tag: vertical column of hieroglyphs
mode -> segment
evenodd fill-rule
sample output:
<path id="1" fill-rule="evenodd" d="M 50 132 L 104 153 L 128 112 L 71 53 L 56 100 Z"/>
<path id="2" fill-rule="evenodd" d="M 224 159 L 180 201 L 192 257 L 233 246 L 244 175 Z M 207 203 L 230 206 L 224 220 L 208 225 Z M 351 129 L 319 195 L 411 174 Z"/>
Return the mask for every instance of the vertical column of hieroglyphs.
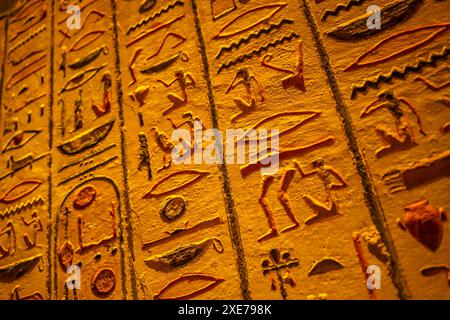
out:
<path id="1" fill-rule="evenodd" d="M 380 199 L 390 232 L 395 243 L 401 265 L 413 298 L 449 298 L 448 275 L 450 260 L 450 224 L 445 222 L 445 210 L 450 210 L 450 168 L 450 154 L 449 66 L 448 62 L 450 33 L 449 2 L 410 0 L 384 0 L 373 3 L 364 1 L 347 1 L 342 4 L 336 1 L 308 1 L 318 28 L 319 35 L 328 53 L 333 71 L 339 85 L 340 94 L 350 114 L 359 144 L 368 164 L 375 189 Z M 374 3 L 377 7 L 367 8 Z M 378 22 L 377 15 L 382 15 Z"/>
<path id="2" fill-rule="evenodd" d="M 227 165 L 239 220 L 249 274 L 252 298 L 294 299 L 359 298 L 395 298 L 397 293 L 389 275 L 390 255 L 372 221 L 365 203 L 360 178 L 356 170 L 325 74 L 322 68 L 313 38 L 298 1 L 260 1 L 217 0 L 213 1 L 196 1 L 213 85 L 215 103 L 221 129 L 234 128 L 247 132 L 251 129 L 278 129 L 280 165 L 278 173 L 261 176 L 262 159 L 243 165 Z M 383 291 L 368 290 L 366 286 L 366 267 L 373 264 L 381 269 Z"/>
<path id="3" fill-rule="evenodd" d="M 201 133 L 201 128 L 194 130 L 194 120 L 200 120 L 205 130 L 212 128 L 206 82 L 204 77 L 201 51 L 198 44 L 192 8 L 189 0 L 171 0 L 167 1 L 117 1 L 117 13 L 120 55 L 125 123 L 129 193 L 132 205 L 135 240 L 137 279 L 142 297 L 147 299 L 194 298 L 212 299 L 227 298 L 241 298 L 246 289 L 244 284 L 241 290 L 239 279 L 245 279 L 246 274 L 242 264 L 237 268 L 235 247 L 239 251 L 239 243 L 229 235 L 221 175 L 217 165 L 202 163 L 194 164 L 194 156 L 191 164 L 172 164 L 171 152 L 180 141 L 171 139 L 174 129 L 183 129 L 190 134 Z M 186 150 L 203 143 L 185 138 Z"/>
<path id="4" fill-rule="evenodd" d="M 50 63 L 51 31 L 48 24 L 51 16 L 49 1 L 42 0 L 25 2 L 9 16 L 1 20 L 1 50 L 5 49 L 3 59 L 1 114 L 0 135 L 0 157 L 1 161 L 0 184 L 0 299 L 42 299 L 50 297 L 50 287 L 48 282 L 50 278 L 48 241 L 49 207 L 49 126 L 50 98 L 49 94 L 50 82 Z"/>
<path id="5" fill-rule="evenodd" d="M 66 1 L 55 1 L 54 76 L 54 110 L 53 114 L 54 130 L 53 171 L 54 177 L 53 210 L 55 217 L 54 221 L 53 254 L 55 274 L 54 283 L 54 290 L 57 299 L 121 299 L 127 297 L 127 272 L 132 272 L 125 264 L 125 252 L 130 251 L 126 242 L 124 198 L 121 194 L 123 181 L 119 119 L 118 95 L 116 85 L 115 58 L 112 8 L 108 1 L 91 0 L 73 2 L 78 8 L 68 7 Z M 81 287 L 77 288 L 72 281 L 68 286 L 65 281 L 70 277 L 67 273 L 72 273 L 74 278 L 81 275 Z M 79 25 L 77 26 L 77 11 L 79 7 Z"/>

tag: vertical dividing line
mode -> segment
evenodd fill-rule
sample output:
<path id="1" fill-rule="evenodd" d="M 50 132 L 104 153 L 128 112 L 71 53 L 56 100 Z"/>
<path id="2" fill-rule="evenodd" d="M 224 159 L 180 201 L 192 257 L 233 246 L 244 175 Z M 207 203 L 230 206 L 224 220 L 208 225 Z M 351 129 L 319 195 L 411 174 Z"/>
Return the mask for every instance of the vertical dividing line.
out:
<path id="1" fill-rule="evenodd" d="M 367 167 L 360 151 L 353 127 L 350 115 L 342 97 L 336 77 L 331 67 L 329 57 L 324 45 L 317 25 L 306 0 L 302 0 L 305 15 L 316 45 L 320 59 L 321 64 L 326 74 L 328 83 L 332 91 L 334 99 L 336 103 L 336 109 L 341 119 L 343 125 L 349 148 L 353 155 L 356 168 L 360 177 L 363 186 L 365 199 L 367 205 L 373 222 L 379 231 L 388 252 L 391 258 L 391 277 L 401 299 L 409 299 L 410 295 L 406 280 L 403 275 L 397 254 L 389 231 L 386 225 L 386 221 L 382 207 L 374 189 Z"/>
<path id="2" fill-rule="evenodd" d="M 48 166 L 49 170 L 48 185 L 48 221 L 51 222 L 47 224 L 47 266 L 48 270 L 47 275 L 48 300 L 52 298 L 52 283 L 51 279 L 53 270 L 56 278 L 56 263 L 53 267 L 51 258 L 52 248 L 52 220 L 53 216 L 52 211 L 52 159 L 53 137 L 53 108 L 54 98 L 53 94 L 54 88 L 54 41 L 55 37 L 54 26 L 55 20 L 54 16 L 55 12 L 54 13 L 55 0 L 51 0 L 50 28 L 51 32 L 50 41 L 50 77 L 49 81 L 50 85 L 48 117 L 49 117 L 48 129 L 49 141 L 49 151 Z"/>
<path id="3" fill-rule="evenodd" d="M 2 75 L 0 79 L 0 109 L 1 107 L 0 113 L 0 123 L 2 119 L 2 114 L 3 112 L 1 110 L 4 110 L 2 102 L 3 94 L 3 86 L 5 75 L 6 63 L 8 52 L 7 54 L 8 43 L 8 39 L 7 35 L 8 35 L 9 20 L 9 16 L 2 17 L 5 19 L 4 37 L 5 41 L 3 50 L 4 54 L 1 68 L 2 72 Z"/>
<path id="4" fill-rule="evenodd" d="M 232 194 L 231 185 L 227 169 L 226 164 L 222 164 L 218 166 L 222 176 L 223 186 L 223 190 L 225 197 L 226 208 L 229 231 L 231 236 L 233 247 L 236 252 L 236 258 L 237 267 L 240 279 L 240 283 L 242 294 L 244 299 L 249 300 L 251 299 L 247 269 L 244 250 L 241 238 L 238 218 Z M 219 129 L 217 112 L 215 102 L 213 96 L 212 83 L 210 75 L 209 65 L 204 40 L 198 15 L 198 8 L 196 0 L 191 0 L 192 7 L 195 21 L 195 27 L 201 52 L 202 56 L 203 70 L 204 78 L 207 84 L 208 93 L 208 97 L 212 122 L 214 128 Z"/>
<path id="5" fill-rule="evenodd" d="M 119 37 L 117 17 L 117 0 L 111 0 L 114 34 L 115 61 L 117 84 L 117 92 L 119 109 L 120 127 L 121 153 L 123 173 L 123 181 L 125 204 L 125 209 L 126 213 L 125 222 L 127 241 L 131 259 L 130 278 L 131 283 L 132 297 L 134 300 L 138 299 L 138 292 L 136 279 L 135 262 L 135 255 L 133 239 L 132 213 L 130 196 L 129 196 L 128 173 L 126 152 L 125 129 L 123 106 L 123 95 L 121 71 Z M 126 290 L 126 265 L 124 249 L 121 243 L 121 252 L 123 260 L 122 271 L 122 284 L 124 288 L 124 299 L 127 295 Z M 120 239 L 123 239 L 123 231 L 120 227 Z"/>

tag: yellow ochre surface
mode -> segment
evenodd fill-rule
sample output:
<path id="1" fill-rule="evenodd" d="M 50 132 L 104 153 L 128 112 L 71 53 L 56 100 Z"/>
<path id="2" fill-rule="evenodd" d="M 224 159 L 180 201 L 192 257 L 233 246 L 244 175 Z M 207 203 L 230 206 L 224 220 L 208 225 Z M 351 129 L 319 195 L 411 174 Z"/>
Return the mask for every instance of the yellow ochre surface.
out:
<path id="1" fill-rule="evenodd" d="M 450 207 L 450 77 L 448 59 L 450 52 L 450 1 L 422 0 L 217 0 L 34 0 L 1 2 L 0 9 L 0 299 L 450 299 L 450 225 L 445 216 Z M 177 127 L 195 135 L 216 127 L 225 135 L 226 129 L 279 129 L 279 149 L 280 161 L 277 173 L 261 175 L 261 158 L 241 164 L 196 163 L 186 164 L 171 163 L 171 152 L 177 143 L 171 135 Z M 370 24 L 378 13 L 368 6 L 376 5 L 381 15 L 379 29 Z M 194 130 L 194 120 L 202 120 L 203 130 Z M 206 139 L 195 146 L 204 147 L 214 140 Z"/>

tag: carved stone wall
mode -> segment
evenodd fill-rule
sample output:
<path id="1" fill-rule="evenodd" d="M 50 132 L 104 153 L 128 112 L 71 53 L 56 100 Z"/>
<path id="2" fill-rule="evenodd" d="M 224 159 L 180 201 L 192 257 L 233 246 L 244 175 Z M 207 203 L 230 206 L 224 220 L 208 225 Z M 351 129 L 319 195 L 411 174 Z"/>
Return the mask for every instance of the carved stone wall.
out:
<path id="1" fill-rule="evenodd" d="M 0 19 L 0 299 L 450 299 L 450 231 L 445 212 L 450 209 L 450 82 L 449 78 L 450 2 L 431 0 L 380 0 L 375 3 L 363 0 L 72 0 L 20 0 L 12 11 Z M 243 164 L 171 164 L 172 132 L 179 127 L 197 135 L 193 121 L 201 120 L 205 129 L 279 129 L 280 170 L 274 175 L 261 175 L 262 158 Z M 381 9 L 380 29 L 367 26 L 375 13 L 366 10 L 373 3 Z M 76 21 L 77 11 L 67 12 L 69 4 L 80 7 L 80 29 L 67 27 Z M 67 281 L 70 272 L 81 275 L 81 283 Z M 368 282 L 381 287 L 367 287 Z"/>

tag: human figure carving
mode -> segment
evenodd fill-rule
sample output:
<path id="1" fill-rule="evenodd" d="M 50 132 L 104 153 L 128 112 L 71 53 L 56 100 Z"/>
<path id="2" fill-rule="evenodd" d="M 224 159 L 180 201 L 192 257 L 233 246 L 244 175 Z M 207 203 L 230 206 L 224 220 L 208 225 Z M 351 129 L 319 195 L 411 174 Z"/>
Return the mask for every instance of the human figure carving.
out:
<path id="1" fill-rule="evenodd" d="M 98 118 L 110 112 L 111 108 L 111 97 L 112 79 L 110 74 L 109 73 L 105 73 L 102 78 L 101 80 L 103 89 L 103 102 L 102 106 L 98 106 L 97 104 L 93 103 L 92 105 L 92 109 Z"/>
<path id="2" fill-rule="evenodd" d="M 162 167 L 157 169 L 158 173 L 165 169 L 169 168 L 171 165 L 171 155 L 170 157 L 171 152 L 175 145 L 173 141 L 170 138 L 165 132 L 161 131 L 156 127 L 151 128 L 151 129 L 154 133 L 157 143 L 160 149 L 164 152 L 163 159 L 163 163 Z M 169 156 L 166 155 L 169 154 Z"/>
<path id="3" fill-rule="evenodd" d="M 139 149 L 139 159 L 138 170 L 140 171 L 144 169 L 148 170 L 147 171 L 148 179 L 152 181 L 152 173 L 150 159 L 151 159 L 148 147 L 148 141 L 147 137 L 145 133 L 142 132 L 138 134 L 140 148 Z"/>
<path id="4" fill-rule="evenodd" d="M 286 232 L 293 229 L 297 228 L 299 225 L 299 223 L 295 216 L 294 211 L 290 203 L 290 200 L 287 191 L 295 173 L 295 169 L 289 168 L 284 170 L 280 180 L 278 194 L 278 199 L 285 211 L 290 220 L 292 221 L 292 225 L 286 227 L 281 230 L 281 232 Z M 276 225 L 274 217 L 274 213 L 267 198 L 267 193 L 274 180 L 275 176 L 273 175 L 265 175 L 262 179 L 262 188 L 259 200 L 260 205 L 261 205 L 268 222 L 269 230 L 265 234 L 258 238 L 258 241 L 262 241 L 274 237 L 278 235 L 278 231 Z"/>
<path id="5" fill-rule="evenodd" d="M 181 90 L 182 94 L 181 98 L 179 95 L 172 93 L 168 93 L 167 97 L 171 103 L 171 105 L 163 111 L 164 115 L 168 114 L 172 109 L 186 104 L 188 102 L 187 89 L 190 86 L 196 87 L 196 83 L 194 79 L 190 73 L 187 73 L 182 69 L 175 71 L 175 78 L 171 82 L 167 83 L 162 80 L 158 79 L 157 81 L 163 84 L 167 88 L 171 87 L 173 84 L 177 83 Z"/>
<path id="6" fill-rule="evenodd" d="M 241 117 L 241 116 L 254 110 L 256 107 L 257 102 L 256 97 L 256 92 L 254 92 L 253 83 L 255 83 L 262 102 L 264 101 L 264 90 L 262 86 L 255 76 L 252 72 L 245 68 L 240 68 L 237 72 L 233 80 L 225 93 L 227 94 L 233 90 L 239 85 L 242 84 L 246 91 L 246 97 L 242 97 L 234 98 L 233 100 L 238 107 L 242 112 L 238 113 L 231 118 L 231 122 L 235 122 L 237 118 Z"/>
<path id="7" fill-rule="evenodd" d="M 333 191 L 347 186 L 347 184 L 342 176 L 332 167 L 324 164 L 324 159 L 320 157 L 312 161 L 313 170 L 305 173 L 297 161 L 293 161 L 294 166 L 283 169 L 280 179 L 278 193 L 278 199 L 288 217 L 292 221 L 292 225 L 290 225 L 281 230 L 281 232 L 286 232 L 301 226 L 296 217 L 288 195 L 288 190 L 297 170 L 300 174 L 301 178 L 316 175 L 320 178 L 325 188 L 326 196 L 326 203 L 322 202 L 310 195 L 304 193 L 302 196 L 305 201 L 316 213 L 305 220 L 305 224 L 309 225 L 324 218 L 339 215 Z M 266 175 L 262 177 L 261 186 L 261 193 L 258 200 L 267 219 L 269 230 L 258 239 L 259 242 L 278 236 L 278 231 L 274 216 L 274 212 L 267 198 L 267 194 L 275 179 L 275 175 Z"/>
<path id="8" fill-rule="evenodd" d="M 156 127 L 154 127 L 150 129 L 154 132 L 157 143 L 160 149 L 164 152 L 163 159 L 163 166 L 158 169 L 157 170 L 158 173 L 170 167 L 172 162 L 171 153 L 173 149 L 175 146 L 175 144 L 165 132 L 161 131 Z M 184 141 L 182 142 L 188 145 L 186 146 L 192 150 L 192 147 L 189 141 Z"/>
<path id="9" fill-rule="evenodd" d="M 201 134 L 201 131 L 206 130 L 206 128 L 201 120 L 199 116 L 194 116 L 192 112 L 190 111 L 183 113 L 182 117 L 185 119 L 185 120 L 177 124 L 175 124 L 173 120 L 170 118 L 168 118 L 171 124 L 174 129 L 178 129 L 182 126 L 186 124 L 188 125 L 190 130 L 191 136 L 197 136 L 197 134 Z M 194 145 L 200 144 L 196 141 Z M 197 126 L 194 125 L 197 124 Z"/>
<path id="10" fill-rule="evenodd" d="M 384 108 L 389 111 L 395 120 L 395 123 L 397 134 L 393 133 L 388 129 L 381 125 L 376 127 L 375 131 L 383 141 L 384 141 L 389 145 L 379 148 L 376 152 L 376 156 L 380 157 L 389 153 L 396 149 L 407 149 L 417 144 L 415 138 L 412 126 L 409 122 L 406 113 L 402 110 L 401 105 L 402 104 L 408 107 L 414 114 L 416 118 L 420 133 L 426 135 L 422 127 L 421 120 L 414 106 L 405 98 L 395 96 L 393 90 L 388 89 L 380 93 L 377 100 L 368 105 L 361 113 L 361 118 L 366 116 L 379 109 Z"/>
<path id="11" fill-rule="evenodd" d="M 310 195 L 304 193 L 303 198 L 310 208 L 311 207 L 316 213 L 305 220 L 305 224 L 308 225 L 318 221 L 323 218 L 333 216 L 338 214 L 335 198 L 333 194 L 333 190 L 344 188 L 347 184 L 342 176 L 332 167 L 324 164 L 324 158 L 320 157 L 312 161 L 313 170 L 309 172 L 304 172 L 303 170 L 297 162 L 293 162 L 303 178 L 314 175 L 318 175 L 324 186 L 326 194 L 326 200 L 329 204 L 322 202 Z"/>
<path id="12" fill-rule="evenodd" d="M 28 226 L 32 225 L 33 227 L 33 232 L 31 238 L 29 235 L 25 234 L 23 238 L 26 245 L 28 249 L 32 248 L 36 245 L 37 233 L 43 230 L 42 224 L 37 211 L 33 211 L 31 220 L 27 221 L 22 215 L 22 220 L 25 225 Z"/>

